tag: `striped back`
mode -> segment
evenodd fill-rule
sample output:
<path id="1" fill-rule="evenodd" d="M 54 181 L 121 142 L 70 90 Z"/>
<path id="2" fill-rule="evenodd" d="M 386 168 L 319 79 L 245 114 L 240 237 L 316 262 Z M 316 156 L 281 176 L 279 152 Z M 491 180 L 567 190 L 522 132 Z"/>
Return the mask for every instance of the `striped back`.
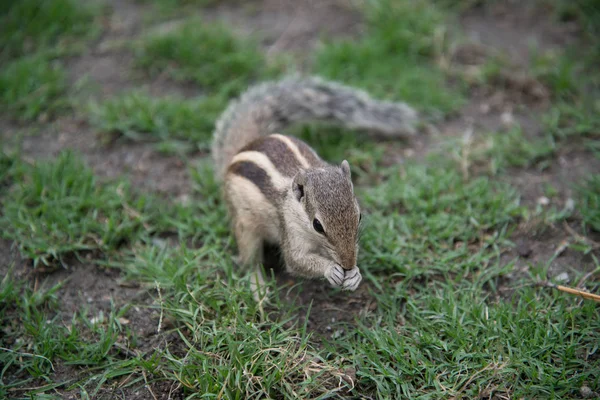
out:
<path id="1" fill-rule="evenodd" d="M 226 173 L 240 176 L 250 181 L 259 188 L 264 195 L 271 201 L 276 201 L 289 186 L 293 177 L 302 169 L 316 168 L 328 165 L 320 159 L 313 149 L 302 141 L 294 137 L 277 134 L 258 138 L 241 149 L 233 158 Z"/>

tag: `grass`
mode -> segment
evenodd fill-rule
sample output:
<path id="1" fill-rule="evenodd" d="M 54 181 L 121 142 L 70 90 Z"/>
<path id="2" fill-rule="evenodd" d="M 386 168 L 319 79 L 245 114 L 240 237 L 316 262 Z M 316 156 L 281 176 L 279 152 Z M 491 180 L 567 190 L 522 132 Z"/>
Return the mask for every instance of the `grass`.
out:
<path id="1" fill-rule="evenodd" d="M 579 193 L 581 200 L 581 205 L 580 212 L 582 216 L 584 224 L 593 230 L 600 232 L 600 175 L 596 174 L 591 174 L 584 182 L 579 189 Z"/>
<path id="2" fill-rule="evenodd" d="M 361 388 L 379 398 L 473 398 L 495 396 L 519 397 L 578 398 L 580 387 L 587 385 L 597 388 L 599 367 L 596 358 L 598 335 L 597 309 L 593 302 L 575 305 L 571 299 L 559 298 L 530 289 L 519 290 L 512 300 L 498 302 L 489 296 L 487 290 L 481 290 L 485 279 L 478 283 L 450 280 L 413 293 L 397 284 L 395 296 L 405 303 L 398 307 L 395 319 L 386 320 L 376 325 L 361 325 L 357 330 L 355 340 L 343 341 L 339 344 L 348 358 L 353 359 L 358 370 Z M 391 293 L 377 298 L 384 304 L 391 301 Z"/>
<path id="3" fill-rule="evenodd" d="M 109 185 L 100 185 L 89 168 L 84 165 L 81 160 L 70 152 L 64 152 L 55 161 L 41 162 L 33 166 L 24 166 L 23 180 L 13 187 L 5 200 L 0 221 L 4 238 L 16 241 L 23 255 L 33 261 L 34 266 L 40 264 L 49 265 L 71 254 L 83 251 L 105 251 L 116 248 L 128 241 L 134 242 L 144 233 L 152 232 L 153 228 L 148 223 L 148 216 L 159 212 L 145 195 L 137 197 L 133 195 L 129 184 L 122 182 Z"/>
<path id="4" fill-rule="evenodd" d="M 508 168 L 534 168 L 542 171 L 549 166 L 558 148 L 556 140 L 550 133 L 540 137 L 532 138 L 527 137 L 522 128 L 518 124 L 498 131 L 472 137 L 466 137 L 447 141 L 441 148 L 440 152 L 445 152 L 453 158 L 466 175 L 486 173 L 496 175 L 506 172 Z"/>
<path id="5" fill-rule="evenodd" d="M 37 290 L 22 283 L 15 283 L 10 273 L 3 278 L 0 293 L 0 318 L 3 328 L 3 335 L 0 341 L 0 361 L 3 366 L 0 376 L 0 396 L 12 396 L 26 385 L 40 383 L 51 390 L 55 386 L 48 377 L 55 371 L 59 364 L 65 368 L 83 368 L 87 366 L 102 366 L 109 367 L 118 362 L 117 341 L 128 334 L 119 321 L 126 309 L 112 310 L 105 316 L 91 316 L 87 310 L 82 309 L 72 316 L 66 316 L 55 311 L 60 305 L 59 295 L 62 284 L 57 284 L 50 287 L 42 287 Z M 12 376 L 25 377 L 16 381 L 8 376 L 9 371 Z M 73 384 L 77 379 L 70 379 Z"/>
<path id="6" fill-rule="evenodd" d="M 0 187 L 9 186 L 15 179 L 19 178 L 20 165 L 21 165 L 18 152 L 16 151 L 9 152 L 8 150 L 2 149 L 0 152 Z"/>
<path id="7" fill-rule="evenodd" d="M 9 334 L 0 340 L 2 347 L 11 345 L 12 351 L 0 352 L 6 370 L 17 376 L 24 372 L 32 382 L 44 382 L 32 395 L 52 391 L 52 370 L 59 367 L 93 365 L 93 369 L 82 368 L 78 379 L 62 383 L 67 390 L 79 389 L 80 393 L 95 398 L 104 381 L 142 372 L 152 381 L 177 380 L 189 391 L 216 395 L 220 393 L 228 398 L 246 398 L 263 394 L 271 397 L 301 395 L 314 396 L 340 386 L 341 365 L 325 361 L 309 343 L 304 329 L 288 329 L 284 320 L 277 322 L 262 320 L 246 284 L 248 279 L 234 274 L 230 265 L 223 268 L 223 254 L 208 246 L 195 251 L 183 249 L 167 251 L 152 247 L 142 248 L 137 252 L 128 269 L 130 276 L 161 288 L 160 309 L 163 320 L 175 322 L 173 345 L 163 349 L 139 351 L 139 356 L 131 356 L 142 341 L 126 328 L 125 323 L 128 309 L 114 309 L 102 318 L 93 318 L 82 311 L 70 321 L 58 323 L 60 314 L 49 310 L 56 310 L 60 287 L 37 290 L 17 287 L 8 277 L 4 279 L 0 300 L 0 317 Z M 2 376 L 4 390 L 17 391 L 26 381 L 15 383 Z M 119 355 L 125 347 L 129 356 L 125 361 Z M 33 354 L 25 363 L 18 363 L 19 359 Z M 203 259 L 204 266 L 197 268 Z"/>
<path id="8" fill-rule="evenodd" d="M 598 112 L 600 109 L 600 105 L 586 102 L 582 102 L 575 104 L 564 102 L 557 102 L 544 117 L 544 124 L 551 134 L 556 137 L 562 139 L 570 139 L 578 137 L 582 137 L 597 140 L 600 136 L 600 119 Z"/>
<path id="9" fill-rule="evenodd" d="M 53 117 L 68 108 L 69 102 L 66 96 L 68 88 L 67 73 L 59 57 L 81 51 L 86 42 L 97 35 L 101 30 L 97 20 L 101 8 L 71 0 L 7 0 L 0 5 L 0 62 L 4 67 L 0 72 L 0 104 L 3 113 L 12 119 L 20 122 L 43 121 Z"/>
<path id="10" fill-rule="evenodd" d="M 226 99 L 218 96 L 189 100 L 172 97 L 157 98 L 140 91 L 135 91 L 122 94 L 99 103 L 92 103 L 90 108 L 91 120 L 98 130 L 109 133 L 115 133 L 135 141 L 139 140 L 158 141 L 164 150 L 208 149 L 214 127 L 215 120 L 226 105 Z"/>
<path id="11" fill-rule="evenodd" d="M 236 270 L 231 260 L 230 238 L 224 211 L 208 164 L 200 168 L 195 176 L 195 195 L 191 206 L 176 206 L 176 214 L 170 214 L 182 243 L 197 233 L 194 249 L 183 245 L 172 247 L 148 240 L 131 247 L 114 267 L 121 269 L 127 279 L 148 288 L 155 299 L 149 310 L 160 312 L 166 334 L 173 333 L 168 346 L 154 351 L 143 347 L 144 340 L 124 331 L 118 318 L 128 318 L 127 310 L 114 309 L 99 325 L 89 324 L 90 314 L 77 315 L 72 321 L 96 335 L 100 344 L 81 343 L 81 337 L 55 326 L 40 334 L 41 343 L 56 343 L 52 349 L 35 348 L 34 353 L 58 364 L 70 365 L 76 356 L 97 368 L 86 370 L 74 381 L 63 382 L 60 387 L 96 396 L 103 387 L 95 384 L 115 376 L 147 377 L 154 384 L 164 380 L 182 385 L 187 393 L 222 394 L 229 398 L 247 398 L 252 396 L 287 397 L 296 395 L 313 398 L 345 393 L 355 373 L 357 390 L 366 395 L 377 397 L 461 396 L 471 398 L 488 391 L 509 395 L 573 397 L 584 383 L 597 391 L 600 366 L 595 362 L 599 328 L 594 304 L 531 288 L 516 289 L 510 299 L 503 299 L 502 282 L 513 266 L 500 261 L 501 249 L 506 247 L 510 225 L 517 221 L 521 211 L 515 191 L 482 178 L 464 180 L 459 170 L 412 163 L 399 170 L 381 171 L 385 182 L 377 187 L 363 187 L 358 191 L 368 221 L 362 238 L 361 264 L 378 307 L 337 340 L 326 341 L 323 349 L 316 348 L 304 325 L 293 325 L 298 310 L 272 285 L 264 318 L 250 295 L 247 272 Z M 4 315 L 20 316 L 10 338 L 23 337 L 21 331 L 39 311 L 42 320 L 57 318 L 57 306 L 35 301 L 35 311 L 14 311 L 30 301 L 12 299 L 35 296 L 56 301 L 60 287 L 49 294 L 13 288 L 14 283 L 8 278 L 2 283 L 11 300 L 6 301 Z M 45 359 L 35 356 L 36 368 L 29 376 L 48 380 L 43 393 L 53 384 L 51 367 Z M 128 350 L 124 360 L 115 355 L 124 345 Z M 543 264 L 532 269 L 533 274 L 546 274 Z M 3 353 L 14 369 L 14 352 Z"/>
<path id="12" fill-rule="evenodd" d="M 0 59 L 19 57 L 34 52 L 63 50 L 96 34 L 99 30 L 94 20 L 97 10 L 74 0 L 6 0 L 0 7 Z"/>
<path id="13" fill-rule="evenodd" d="M 47 119 L 66 108 L 69 102 L 64 99 L 67 88 L 66 70 L 59 62 L 49 60 L 41 56 L 34 55 L 30 57 L 19 59 L 8 64 L 0 73 L 0 104 L 3 109 L 3 113 L 13 119 L 23 121 L 34 121 L 40 119 Z"/>
<path id="14" fill-rule="evenodd" d="M 596 303 L 531 285 L 538 280 L 552 280 L 556 273 L 555 257 L 514 257 L 513 235 L 530 222 L 531 209 L 521 203 L 518 190 L 503 182 L 511 168 L 545 168 L 565 144 L 583 138 L 592 148 L 597 139 L 596 104 L 584 99 L 576 68 L 540 59 L 536 73 L 554 87 L 553 107 L 545 117 L 547 135 L 533 141 L 518 127 L 465 140 L 448 141 L 442 151 L 386 167 L 389 145 L 346 130 L 311 123 L 292 130 L 334 163 L 349 158 L 364 217 L 359 264 L 365 280 L 360 293 L 316 292 L 313 305 L 295 296 L 295 291 L 268 281 L 271 291 L 262 304 L 254 302 L 249 285 L 250 273 L 234 266 L 235 245 L 209 157 L 187 162 L 191 177 L 186 203 L 157 198 L 124 179 L 106 182 L 99 179 L 77 154 L 65 151 L 52 160 L 32 162 L 3 148 L 0 152 L 0 251 L 13 242 L 24 262 L 0 261 L 0 398 L 126 398 L 178 391 L 186 398 L 495 398 L 581 398 L 585 389 L 600 394 L 600 325 Z M 174 79 L 197 84 L 203 92 L 200 98 L 154 97 L 143 91 L 126 92 L 91 104 L 86 118 L 97 131 L 119 135 L 129 140 L 157 142 L 159 149 L 173 151 L 206 150 L 215 119 L 229 97 L 249 83 L 271 74 L 255 44 L 238 38 L 222 26 L 194 24 L 192 18 L 172 31 L 147 38 L 137 49 L 138 65 L 152 76 L 165 73 Z M 373 0 L 366 3 L 367 33 L 357 40 L 329 41 L 315 53 L 314 71 L 365 88 L 379 97 L 407 100 L 433 116 L 444 116 L 458 109 L 465 99 L 462 88 L 450 85 L 435 61 L 446 52 L 447 11 L 431 2 Z M 46 71 L 57 68 L 44 53 L 36 64 L 26 57 L 12 62 L 30 66 L 4 72 L 6 87 L 26 87 L 12 92 L 6 106 L 21 104 L 11 112 L 35 121 L 65 101 L 65 90 L 41 92 L 53 87 Z M 593 174 L 580 185 L 570 222 L 583 222 L 586 234 L 598 228 L 599 178 Z M 585 252 L 585 265 L 569 271 L 570 283 L 598 293 L 597 275 L 585 275 L 584 269 L 600 271 L 597 253 L 586 241 L 586 246 L 570 245 L 566 254 Z M 347 323 L 326 322 L 336 334 L 332 336 L 319 322 L 327 305 L 338 308 L 357 301 L 362 311 L 341 310 L 355 320 Z M 46 271 L 62 264 L 73 270 L 96 267 L 78 286 Z M 36 44 L 59 46 L 80 31 L 61 30 Z M 111 299 L 105 307 L 86 299 L 91 293 Z M 547 196 L 560 196 L 553 187 L 545 187 Z M 31 270 L 21 265 L 30 262 L 38 268 Z M 299 289 L 324 283 L 306 282 Z"/>
<path id="15" fill-rule="evenodd" d="M 212 92 L 217 91 L 221 93 L 234 94 L 242 90 L 251 82 L 265 75 L 268 69 L 263 56 L 254 41 L 237 37 L 222 24 L 209 24 L 197 18 L 191 18 L 169 32 L 156 34 L 146 39 L 140 46 L 137 56 L 137 65 L 152 76 L 165 73 L 177 81 L 197 83 L 202 89 Z"/>
<path id="16" fill-rule="evenodd" d="M 399 274 L 413 278 L 420 275 L 427 276 L 449 272 L 469 274 L 477 266 L 477 262 L 485 260 L 484 253 L 473 255 L 471 245 L 475 243 L 483 249 L 494 243 L 500 244 L 505 238 L 507 225 L 521 214 L 516 192 L 509 187 L 492 184 L 484 177 L 465 182 L 457 169 L 441 169 L 436 166 L 409 165 L 401 172 L 391 170 L 383 183 L 360 192 L 362 204 L 368 214 L 367 223 L 373 229 L 365 229 L 362 239 L 364 251 L 360 264 L 370 272 L 386 275 Z"/>
<path id="17" fill-rule="evenodd" d="M 244 398 L 263 395 L 271 397 L 288 397 L 294 394 L 313 395 L 326 391 L 322 384 L 327 382 L 335 386 L 340 385 L 335 381 L 339 374 L 334 363 L 324 362 L 308 341 L 305 328 L 286 328 L 287 316 L 276 322 L 269 320 L 263 320 L 248 288 L 248 276 L 238 275 L 233 271 L 228 257 L 211 245 L 205 245 L 195 252 L 182 249 L 163 251 L 152 248 L 144 249 L 136 255 L 132 267 L 127 270 L 137 280 L 151 284 L 158 282 L 163 289 L 162 306 L 167 316 L 173 318 L 181 327 L 179 334 L 183 347 L 177 354 L 169 354 L 160 366 L 161 372 L 171 379 L 177 378 L 186 388 L 193 392 L 215 395 L 219 393 L 228 398 Z M 309 366 L 314 369 L 314 377 L 306 380 Z"/>
<path id="18" fill-rule="evenodd" d="M 600 105 L 597 100 L 600 92 L 600 75 L 596 67 L 600 59 L 600 53 L 596 44 L 597 34 L 600 30 L 600 7 L 592 1 L 583 0 L 575 2 L 567 2 L 559 0 L 551 0 L 550 4 L 553 8 L 557 19 L 563 21 L 577 21 L 581 31 L 583 44 L 561 51 L 556 51 L 534 58 L 533 73 L 551 89 L 555 102 L 544 117 L 544 125 L 555 138 L 562 140 L 575 140 L 582 138 L 586 145 L 591 148 L 597 148 L 599 141 L 600 120 L 598 116 Z"/>

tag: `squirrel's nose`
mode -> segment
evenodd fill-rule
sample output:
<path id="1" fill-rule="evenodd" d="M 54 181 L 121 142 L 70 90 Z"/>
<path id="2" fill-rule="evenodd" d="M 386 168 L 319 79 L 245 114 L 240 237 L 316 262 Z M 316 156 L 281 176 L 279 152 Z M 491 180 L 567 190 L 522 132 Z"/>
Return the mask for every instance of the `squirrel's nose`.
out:
<path id="1" fill-rule="evenodd" d="M 354 254 L 350 255 L 345 256 L 347 257 L 342 257 L 342 261 L 341 265 L 343 269 L 348 270 L 349 270 L 353 269 L 356 265 L 356 256 L 357 255 Z"/>

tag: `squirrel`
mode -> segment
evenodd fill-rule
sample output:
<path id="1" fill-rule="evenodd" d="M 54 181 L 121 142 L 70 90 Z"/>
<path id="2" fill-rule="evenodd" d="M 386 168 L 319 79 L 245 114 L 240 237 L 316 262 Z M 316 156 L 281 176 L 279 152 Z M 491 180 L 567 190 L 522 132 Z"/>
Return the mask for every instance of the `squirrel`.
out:
<path id="1" fill-rule="evenodd" d="M 298 138 L 281 134 L 282 130 L 294 123 L 322 121 L 336 123 L 346 128 L 361 129 L 390 138 L 414 134 L 418 118 L 417 112 L 407 104 L 375 100 L 365 91 L 314 76 L 305 77 L 294 76 L 275 81 L 263 82 L 251 87 L 230 103 L 216 123 L 211 149 L 217 181 L 222 184 L 222 192 L 227 208 L 239 253 L 235 262 L 244 266 L 259 266 L 262 261 L 264 245 L 277 246 L 281 251 L 287 272 L 292 275 L 307 278 L 325 278 L 333 287 L 354 291 L 363 279 L 357 264 L 359 225 L 363 216 L 355 195 L 348 161 L 344 160 L 338 165 L 333 165 L 321 159 L 309 145 Z M 258 269 L 257 283 L 264 281 L 260 267 Z"/>

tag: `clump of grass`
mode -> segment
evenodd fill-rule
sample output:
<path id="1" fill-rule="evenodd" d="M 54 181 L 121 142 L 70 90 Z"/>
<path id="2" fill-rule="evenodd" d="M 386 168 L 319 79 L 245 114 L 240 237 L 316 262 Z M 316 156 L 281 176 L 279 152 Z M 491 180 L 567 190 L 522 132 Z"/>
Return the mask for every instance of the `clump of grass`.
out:
<path id="1" fill-rule="evenodd" d="M 483 156 L 491 158 L 491 168 L 493 172 L 497 171 L 508 166 L 519 167 L 529 167 L 538 164 L 543 160 L 546 160 L 552 156 L 556 150 L 556 144 L 551 136 L 546 136 L 532 140 L 527 138 L 520 127 L 514 127 L 505 132 L 498 132 L 490 137 L 491 144 Z"/>
<path id="2" fill-rule="evenodd" d="M 267 68 L 262 55 L 253 41 L 236 37 L 231 31 L 221 24 L 208 24 L 196 18 L 192 18 L 168 33 L 154 35 L 146 39 L 142 44 L 137 56 L 137 64 L 152 75 L 166 73 L 173 78 L 180 81 L 195 82 L 206 90 L 224 93 L 234 93 L 245 88 L 252 81 L 264 75 Z"/>
<path id="3" fill-rule="evenodd" d="M 208 149 L 215 121 L 226 104 L 227 100 L 219 96 L 188 100 L 172 97 L 156 98 L 142 92 L 136 91 L 119 95 L 100 103 L 93 103 L 90 108 L 91 118 L 92 123 L 103 132 L 117 133 L 133 140 L 149 140 L 158 141 L 164 144 L 175 143 L 178 147 Z"/>
<path id="4" fill-rule="evenodd" d="M 63 152 L 56 161 L 41 162 L 24 170 L 24 179 L 13 187 L 9 195 L 5 198 L 0 221 L 3 237 L 16 241 L 23 255 L 33 260 L 34 265 L 42 264 L 50 265 L 56 260 L 60 260 L 66 255 L 86 250 L 97 250 L 106 251 L 117 248 L 124 242 L 134 241 L 143 234 L 153 232 L 154 227 L 149 222 L 152 215 L 157 215 L 159 211 L 149 197 L 133 195 L 128 184 L 122 182 L 117 184 L 99 185 L 90 169 L 70 152 Z"/>
<path id="5" fill-rule="evenodd" d="M 579 189 L 579 195 L 581 199 L 581 205 L 579 211 L 583 219 L 585 225 L 594 230 L 600 232 L 600 174 L 594 174 L 589 177 Z"/>
<path id="6" fill-rule="evenodd" d="M 62 110 L 68 105 L 62 96 L 66 93 L 67 84 L 66 79 L 66 72 L 60 63 L 49 60 L 44 57 L 37 55 L 10 62 L 0 73 L 0 103 L 5 114 L 17 120 L 33 121 L 39 118 L 52 116 Z"/>
<path id="7" fill-rule="evenodd" d="M 460 93 L 447 87 L 443 72 L 433 64 L 432 60 L 443 50 L 444 40 L 444 14 L 432 2 L 423 0 L 411 1 L 372 0 L 365 4 L 365 9 L 367 24 L 367 34 L 357 40 L 348 40 L 331 42 L 319 49 L 315 58 L 315 71 L 322 75 L 364 88 L 378 96 L 406 101 L 427 111 L 446 113 L 457 109 L 465 102 Z"/>
<path id="8" fill-rule="evenodd" d="M 21 164 L 17 152 L 10 153 L 4 150 L 0 150 L 0 187 L 2 189 L 12 183 L 13 180 L 17 178 L 19 173 Z M 3 189 L 2 191 L 3 195 L 5 193 Z"/>
<path id="9" fill-rule="evenodd" d="M 267 309 L 264 319 L 249 289 L 249 276 L 247 272 L 235 273 L 225 251 L 208 244 L 197 250 L 179 249 L 160 249 L 152 246 L 141 249 L 124 268 L 130 278 L 153 285 L 159 284 L 162 290 L 160 301 L 166 317 L 176 322 L 177 332 L 184 349 L 175 354 L 166 350 L 158 373 L 168 379 L 178 381 L 188 393 L 219 394 L 229 398 L 268 397 L 293 397 L 310 398 L 327 393 L 333 393 L 347 387 L 342 378 L 345 376 L 338 361 L 325 361 L 309 343 L 309 337 L 304 327 L 297 328 L 288 323 L 293 309 L 285 310 L 274 295 L 268 297 Z M 268 317 L 269 308 L 283 315 L 276 321 Z M 271 294 L 277 289 L 270 285 Z"/>
<path id="10" fill-rule="evenodd" d="M 559 139 L 563 139 L 579 137 L 591 138 L 597 140 L 600 136 L 600 103 L 593 100 L 589 102 L 585 101 L 576 103 L 558 102 L 547 112 L 543 119 L 544 124 L 549 133 Z"/>
<path id="11" fill-rule="evenodd" d="M 48 287 L 44 285 L 34 290 L 30 285 L 15 280 L 10 273 L 3 277 L 0 287 L 0 321 L 3 333 L 0 337 L 0 362 L 3 367 L 0 373 L 0 396 L 31 395 L 42 394 L 62 386 L 76 385 L 79 377 L 71 377 L 62 382 L 53 382 L 55 372 L 59 364 L 67 365 L 92 366 L 98 368 L 115 368 L 119 362 L 119 340 L 130 340 L 130 335 L 118 320 L 126 312 L 127 308 L 91 316 L 85 309 L 80 310 L 69 320 L 63 320 L 58 310 L 60 306 L 59 293 L 63 283 Z M 43 383 L 40 385 L 30 385 L 33 380 Z"/>
<path id="12" fill-rule="evenodd" d="M 71 0 L 9 0 L 2 3 L 0 7 L 0 58 L 8 58 L 17 57 L 37 51 L 46 50 L 52 47 L 64 47 L 69 44 L 91 36 L 99 30 L 94 22 L 95 11 L 87 4 Z"/>
<path id="13" fill-rule="evenodd" d="M 557 99 L 574 97 L 580 90 L 580 86 L 581 82 L 576 78 L 578 70 L 581 66 L 572 56 L 568 56 L 564 54 L 559 54 L 552 52 L 547 52 L 546 54 L 534 55 L 531 68 L 533 75 L 548 86 L 553 96 Z"/>
<path id="14" fill-rule="evenodd" d="M 190 169 L 193 191 L 190 200 L 187 204 L 176 204 L 173 208 L 172 212 L 166 219 L 166 224 L 176 230 L 180 239 L 195 245 L 199 243 L 203 245 L 212 245 L 219 248 L 230 247 L 231 233 L 225 206 L 222 201 L 220 183 L 216 181 L 211 158 L 203 158 L 198 165 Z"/>
<path id="15" fill-rule="evenodd" d="M 536 167 L 542 169 L 549 163 L 557 148 L 557 144 L 552 134 L 533 139 L 526 137 L 522 129 L 518 126 L 514 126 L 505 130 L 472 138 L 453 140 L 442 147 L 442 151 L 452 154 L 458 165 L 468 173 L 472 171 L 476 173 L 486 172 L 495 175 L 504 171 L 509 167 L 518 167 L 523 168 Z"/>
<path id="16" fill-rule="evenodd" d="M 509 223 L 521 213 L 516 192 L 512 188 L 491 182 L 485 177 L 465 180 L 460 172 L 446 164 L 426 166 L 411 164 L 406 165 L 401 171 L 391 169 L 376 187 L 360 188 L 359 198 L 366 212 L 365 227 L 361 240 L 363 249 L 360 264 L 373 273 L 385 272 L 389 274 L 398 272 L 412 276 L 422 274 L 428 275 L 442 272 L 471 270 L 478 267 L 470 257 L 470 244 L 475 243 L 485 247 L 488 239 L 493 241 L 496 236 L 502 236 Z"/>

